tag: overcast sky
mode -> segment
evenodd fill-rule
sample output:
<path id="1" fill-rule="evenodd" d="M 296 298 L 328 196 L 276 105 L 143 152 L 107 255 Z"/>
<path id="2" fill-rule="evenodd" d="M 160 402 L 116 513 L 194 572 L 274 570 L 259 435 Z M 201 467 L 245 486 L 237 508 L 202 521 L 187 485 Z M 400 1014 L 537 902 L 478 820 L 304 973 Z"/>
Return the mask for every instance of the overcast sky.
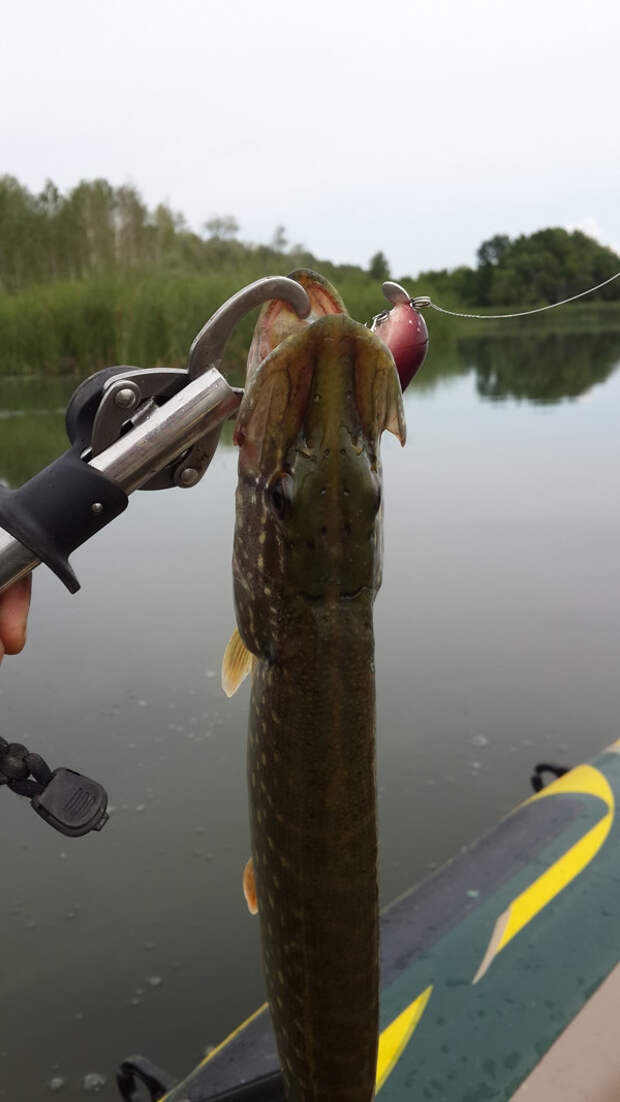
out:
<path id="1" fill-rule="evenodd" d="M 112 0 L 21 0 L 3 5 L 0 47 L 0 169 L 37 190 L 49 176 L 64 190 L 82 178 L 105 177 L 115 184 L 133 182 L 151 207 L 164 198 L 197 229 L 214 213 L 236 215 L 244 240 L 269 241 L 278 222 L 285 225 L 290 242 L 302 242 L 319 257 L 365 264 L 378 248 L 386 253 L 394 275 L 473 262 L 479 242 L 499 231 L 514 235 L 550 225 L 584 228 L 606 244 L 620 246 L 620 3 L 616 0 L 509 0 L 429 0 L 368 4 L 335 0 L 244 2 Z"/>

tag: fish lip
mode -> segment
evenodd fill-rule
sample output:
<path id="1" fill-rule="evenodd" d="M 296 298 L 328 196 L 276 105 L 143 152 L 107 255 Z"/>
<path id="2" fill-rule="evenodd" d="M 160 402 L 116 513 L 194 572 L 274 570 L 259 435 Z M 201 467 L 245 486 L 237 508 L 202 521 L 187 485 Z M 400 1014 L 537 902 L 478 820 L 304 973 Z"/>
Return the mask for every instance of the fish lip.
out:
<path id="1" fill-rule="evenodd" d="M 287 278 L 299 284 L 302 294 L 305 293 L 309 302 L 309 311 L 302 316 L 290 310 L 290 303 L 282 300 L 274 299 L 264 305 L 255 327 L 251 346 L 248 355 L 246 379 L 250 378 L 269 355 L 293 333 L 310 326 L 320 317 L 331 314 L 347 314 L 346 307 L 336 288 L 323 276 L 309 268 L 297 268 L 291 272 Z"/>

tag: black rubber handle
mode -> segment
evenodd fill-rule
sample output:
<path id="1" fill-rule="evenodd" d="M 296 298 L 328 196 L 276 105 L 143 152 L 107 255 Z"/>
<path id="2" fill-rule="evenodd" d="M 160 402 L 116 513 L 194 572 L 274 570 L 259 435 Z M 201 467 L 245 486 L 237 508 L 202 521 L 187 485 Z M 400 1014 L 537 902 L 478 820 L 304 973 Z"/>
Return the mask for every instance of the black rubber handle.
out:
<path id="1" fill-rule="evenodd" d="M 73 594 L 79 589 L 80 585 L 68 561 L 69 554 L 104 527 L 127 508 L 128 497 L 120 487 L 81 459 L 82 443 L 78 441 L 72 448 L 15 491 L 0 486 L 0 526 L 31 551 L 55 573 Z"/>

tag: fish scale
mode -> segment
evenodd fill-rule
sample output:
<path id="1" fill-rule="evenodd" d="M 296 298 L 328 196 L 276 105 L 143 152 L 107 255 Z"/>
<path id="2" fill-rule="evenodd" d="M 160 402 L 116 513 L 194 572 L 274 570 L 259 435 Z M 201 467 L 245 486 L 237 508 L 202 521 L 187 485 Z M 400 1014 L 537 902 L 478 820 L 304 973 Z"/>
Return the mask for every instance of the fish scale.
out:
<path id="1" fill-rule="evenodd" d="M 373 651 L 371 595 L 367 589 L 344 608 L 311 608 L 301 611 L 295 625 L 304 632 L 305 645 L 288 664 L 286 680 L 280 667 L 261 661 L 255 667 L 251 698 L 248 758 L 252 844 L 269 1002 L 290 1100 L 318 1098 L 372 1098 L 377 1045 L 378 981 L 377 860 L 374 746 L 374 681 L 367 674 Z M 286 723 L 275 722 L 273 717 L 286 716 Z"/>

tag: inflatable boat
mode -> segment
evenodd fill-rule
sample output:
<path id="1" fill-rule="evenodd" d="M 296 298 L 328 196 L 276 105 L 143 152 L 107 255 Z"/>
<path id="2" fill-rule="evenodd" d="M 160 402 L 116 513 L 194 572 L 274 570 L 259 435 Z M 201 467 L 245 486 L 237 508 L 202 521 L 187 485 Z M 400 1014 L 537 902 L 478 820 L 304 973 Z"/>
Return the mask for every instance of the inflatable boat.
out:
<path id="1" fill-rule="evenodd" d="M 620 1095 L 620 1045 L 617 1038 L 620 1001 L 620 830 L 614 804 L 620 792 L 620 740 L 591 762 L 566 771 L 542 764 L 534 778 L 540 790 L 438 872 L 392 903 L 382 914 L 381 1005 L 377 1089 L 381 1102 L 500 1102 L 616 1102 Z M 280 1102 L 285 1098 L 268 1010 L 264 1005 L 245 1021 L 178 1084 L 143 1057 L 129 1057 L 118 1069 L 118 1086 L 124 1100 L 143 1098 L 146 1086 L 152 1100 L 170 1102 Z M 538 779 L 547 768 L 558 776 L 544 788 Z"/>

